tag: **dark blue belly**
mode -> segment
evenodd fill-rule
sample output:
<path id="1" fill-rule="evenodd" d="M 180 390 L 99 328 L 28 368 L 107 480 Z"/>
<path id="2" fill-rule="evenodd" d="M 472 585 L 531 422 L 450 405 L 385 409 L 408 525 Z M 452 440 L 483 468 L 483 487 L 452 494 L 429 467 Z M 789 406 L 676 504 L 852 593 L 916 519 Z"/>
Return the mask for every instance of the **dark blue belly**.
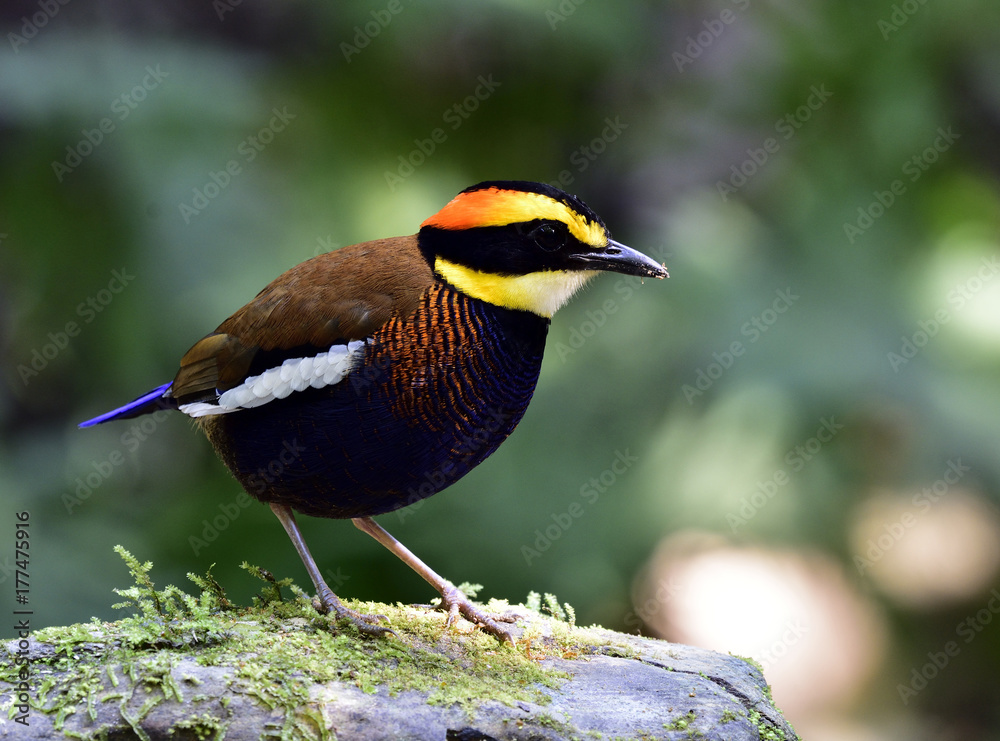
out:
<path id="1" fill-rule="evenodd" d="M 205 428 L 224 460 L 249 493 L 263 501 L 284 503 L 308 515 L 339 518 L 379 515 L 413 503 L 447 487 L 489 456 L 516 426 L 526 410 L 537 381 L 549 320 L 524 312 L 507 310 L 467 297 L 442 284 L 431 290 L 412 317 L 392 320 L 369 340 L 363 364 L 334 386 L 302 391 L 259 407 L 206 419 Z"/>

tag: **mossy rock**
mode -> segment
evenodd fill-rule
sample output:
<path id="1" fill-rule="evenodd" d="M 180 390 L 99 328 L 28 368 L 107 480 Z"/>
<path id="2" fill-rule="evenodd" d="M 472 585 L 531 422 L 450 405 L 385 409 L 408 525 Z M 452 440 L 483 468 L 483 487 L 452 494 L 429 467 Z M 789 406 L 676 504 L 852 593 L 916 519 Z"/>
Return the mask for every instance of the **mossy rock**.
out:
<path id="1" fill-rule="evenodd" d="M 572 625 L 572 618 L 550 597 L 546 616 L 536 595 L 523 607 L 491 602 L 487 608 L 516 615 L 516 646 L 503 645 L 462 619 L 448 628 L 443 613 L 424 607 L 354 603 L 353 609 L 385 615 L 396 634 L 372 639 L 319 614 L 299 589 L 291 599 L 281 599 L 280 583 L 259 571 L 272 582 L 252 608 L 233 608 L 211 577 L 191 577 L 204 589 L 198 599 L 171 587 L 157 593 L 148 579 L 148 563 L 134 588 L 120 592 L 140 606 L 139 614 L 114 623 L 95 622 L 39 631 L 28 642 L 29 666 L 27 724 L 18 697 L 18 640 L 6 643 L 0 675 L 0 736 L 22 739 L 262 739 L 582 739 L 797 739 L 773 703 L 760 669 L 739 658 L 647 638 Z"/>

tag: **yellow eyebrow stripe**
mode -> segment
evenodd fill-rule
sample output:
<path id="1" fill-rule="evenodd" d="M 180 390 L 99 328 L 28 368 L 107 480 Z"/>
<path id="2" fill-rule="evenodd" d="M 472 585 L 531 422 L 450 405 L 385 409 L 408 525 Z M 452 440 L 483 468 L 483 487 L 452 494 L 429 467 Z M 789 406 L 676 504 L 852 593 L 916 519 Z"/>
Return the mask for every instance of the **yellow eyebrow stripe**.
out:
<path id="1" fill-rule="evenodd" d="M 458 230 L 489 226 L 501 226 L 541 219 L 555 220 L 566 224 L 571 234 L 582 243 L 598 248 L 607 247 L 608 240 L 607 233 L 601 225 L 587 219 L 565 204 L 540 193 L 506 190 L 493 187 L 458 195 L 437 213 L 426 220 L 420 225 L 452 230 Z"/>

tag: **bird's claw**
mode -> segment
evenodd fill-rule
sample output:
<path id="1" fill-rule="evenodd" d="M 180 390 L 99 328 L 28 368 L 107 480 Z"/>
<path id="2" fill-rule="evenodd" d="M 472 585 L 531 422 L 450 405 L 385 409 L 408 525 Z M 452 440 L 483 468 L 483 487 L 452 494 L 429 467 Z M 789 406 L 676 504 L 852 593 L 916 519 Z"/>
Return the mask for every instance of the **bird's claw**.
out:
<path id="1" fill-rule="evenodd" d="M 388 634 L 397 635 L 392 629 L 374 623 L 389 621 L 385 615 L 360 613 L 347 607 L 333 594 L 318 594 L 314 601 L 314 607 L 317 607 L 317 611 L 326 614 L 334 613 L 338 620 L 353 624 L 362 634 L 380 637 Z"/>
<path id="2" fill-rule="evenodd" d="M 450 627 L 457 619 L 460 614 L 500 641 L 515 645 L 515 641 L 511 633 L 497 623 L 512 623 L 516 622 L 516 616 L 509 614 L 494 615 L 486 612 L 471 602 L 467 596 L 456 587 L 448 585 L 442 592 L 441 602 L 439 608 L 447 611 L 446 627 Z"/>

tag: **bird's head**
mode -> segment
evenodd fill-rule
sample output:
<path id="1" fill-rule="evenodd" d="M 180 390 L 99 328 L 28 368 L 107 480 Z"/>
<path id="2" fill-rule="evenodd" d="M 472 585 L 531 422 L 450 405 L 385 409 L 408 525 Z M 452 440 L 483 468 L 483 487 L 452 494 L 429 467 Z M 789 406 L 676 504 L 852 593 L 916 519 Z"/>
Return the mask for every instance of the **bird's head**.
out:
<path id="1" fill-rule="evenodd" d="M 599 271 L 611 271 L 633 276 L 667 278 L 667 269 L 641 253 L 613 240 L 601 219 L 582 200 L 546 184 L 517 181 L 489 181 L 467 188 L 421 225 L 418 237 L 421 249 L 438 276 L 468 295 L 506 308 L 529 311 L 548 318 Z"/>

